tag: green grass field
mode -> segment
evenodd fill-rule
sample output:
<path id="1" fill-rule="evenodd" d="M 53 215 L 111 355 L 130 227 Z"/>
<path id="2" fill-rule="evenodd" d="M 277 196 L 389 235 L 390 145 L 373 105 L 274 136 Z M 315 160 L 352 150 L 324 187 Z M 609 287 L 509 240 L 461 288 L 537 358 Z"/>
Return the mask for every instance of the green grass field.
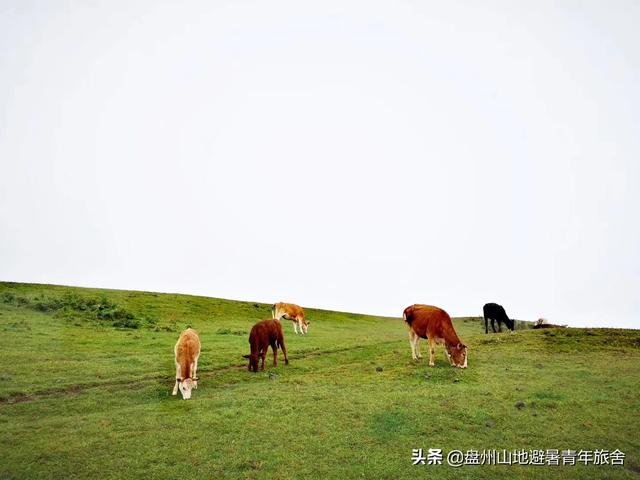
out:
<path id="1" fill-rule="evenodd" d="M 248 353 L 248 331 L 256 321 L 270 317 L 270 305 L 192 296 L 9 283 L 0 283 L 0 324 L 2 347 L 0 370 L 0 479 L 125 478 L 271 479 L 538 478 L 638 478 L 640 474 L 640 331 L 600 329 L 532 330 L 487 335 L 479 318 L 453 319 L 458 334 L 469 347 L 469 369 L 449 368 L 442 346 L 438 348 L 435 369 L 411 360 L 407 329 L 399 316 L 406 305 L 398 305 L 398 318 L 377 317 L 305 308 L 310 323 L 309 336 L 295 335 L 290 321 L 283 324 L 291 365 L 272 368 L 269 354 L 265 372 L 249 373 L 242 355 Z M 453 450 L 516 449 L 622 450 L 626 455 L 624 466 L 487 466 L 411 465 L 413 448 Z M 173 348 L 180 331 L 190 325 L 200 332 L 202 344 L 198 388 L 189 402 L 170 396 L 175 376 Z"/>

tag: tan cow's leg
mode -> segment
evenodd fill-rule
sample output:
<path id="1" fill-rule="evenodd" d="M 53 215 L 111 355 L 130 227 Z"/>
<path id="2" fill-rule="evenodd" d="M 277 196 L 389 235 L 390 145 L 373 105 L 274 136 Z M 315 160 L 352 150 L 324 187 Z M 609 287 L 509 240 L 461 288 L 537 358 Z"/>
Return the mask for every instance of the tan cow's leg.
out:
<path id="1" fill-rule="evenodd" d="M 294 318 L 293 323 L 293 325 L 295 334 L 298 334 L 297 326 L 297 322 Z"/>
<path id="2" fill-rule="evenodd" d="M 192 375 L 194 384 L 194 388 L 197 389 L 198 385 L 197 378 L 197 372 L 198 358 L 196 357 L 192 366 Z"/>
<path id="3" fill-rule="evenodd" d="M 411 353 L 412 359 L 415 360 L 417 359 L 415 354 L 413 337 L 414 335 L 413 331 L 411 330 L 409 330 L 408 335 L 409 333 L 409 338 Z"/>
<path id="4" fill-rule="evenodd" d="M 420 336 L 417 334 L 415 334 L 414 337 L 414 351 L 415 349 L 417 359 L 421 359 L 422 357 L 421 353 L 420 352 L 420 343 L 419 345 L 420 340 Z"/>
<path id="5" fill-rule="evenodd" d="M 420 338 L 416 333 L 415 340 L 415 347 L 416 355 L 418 359 L 422 359 L 422 356 L 420 351 L 420 347 L 419 340 L 420 342 Z"/>
<path id="6" fill-rule="evenodd" d="M 410 346 L 413 360 L 417 360 L 418 358 L 415 351 L 416 347 L 416 340 L 417 336 L 414 331 L 411 328 L 409 331 L 410 342 Z"/>
<path id="7" fill-rule="evenodd" d="M 172 393 L 173 396 L 177 395 L 178 387 L 179 383 L 178 379 L 180 375 L 180 368 L 179 364 L 176 363 L 176 379 L 174 387 Z"/>
<path id="8" fill-rule="evenodd" d="M 435 367 L 435 341 L 431 338 L 428 339 L 429 345 L 430 354 L 429 359 L 429 366 L 433 367 L 434 365 Z"/>

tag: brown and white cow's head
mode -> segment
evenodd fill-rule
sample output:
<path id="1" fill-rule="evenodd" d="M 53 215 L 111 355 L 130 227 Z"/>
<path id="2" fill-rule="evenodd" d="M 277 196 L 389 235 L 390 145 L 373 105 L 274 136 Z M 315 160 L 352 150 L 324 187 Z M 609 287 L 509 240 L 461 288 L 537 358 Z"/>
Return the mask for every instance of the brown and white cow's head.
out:
<path id="1" fill-rule="evenodd" d="M 446 345 L 447 353 L 448 358 L 451 365 L 461 368 L 467 368 L 467 346 L 461 343 L 456 344 L 458 345 Z"/>
<path id="2" fill-rule="evenodd" d="M 197 388 L 197 380 L 189 378 L 184 379 L 178 379 L 178 386 L 182 396 L 184 400 L 190 399 L 193 389 Z"/>

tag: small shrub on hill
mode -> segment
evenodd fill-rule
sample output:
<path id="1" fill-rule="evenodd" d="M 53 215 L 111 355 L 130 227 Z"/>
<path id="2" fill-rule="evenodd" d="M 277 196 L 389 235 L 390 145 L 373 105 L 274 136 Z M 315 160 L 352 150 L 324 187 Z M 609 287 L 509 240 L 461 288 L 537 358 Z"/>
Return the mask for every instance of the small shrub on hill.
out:
<path id="1" fill-rule="evenodd" d="M 79 319 L 105 324 L 109 324 L 115 327 L 136 329 L 144 326 L 156 327 L 158 320 L 152 317 L 140 317 L 122 307 L 103 296 L 98 298 L 81 296 L 74 293 L 66 293 L 59 297 L 51 297 L 45 298 L 37 297 L 33 298 L 17 295 L 11 292 L 4 292 L 0 298 L 3 303 L 35 310 L 40 312 L 53 314 L 57 318 L 62 318 L 77 323 Z"/>

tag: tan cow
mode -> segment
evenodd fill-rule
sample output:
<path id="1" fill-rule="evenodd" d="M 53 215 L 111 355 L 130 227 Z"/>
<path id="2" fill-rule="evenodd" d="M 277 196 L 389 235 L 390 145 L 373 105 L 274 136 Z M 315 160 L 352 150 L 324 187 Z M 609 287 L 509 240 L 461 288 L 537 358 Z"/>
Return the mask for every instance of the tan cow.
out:
<path id="1" fill-rule="evenodd" d="M 184 400 L 191 398 L 192 389 L 197 389 L 198 384 L 197 371 L 198 360 L 201 349 L 201 345 L 198 333 L 194 330 L 189 328 L 182 332 L 174 348 L 176 367 L 176 380 L 172 395 L 176 395 L 179 388 Z"/>
<path id="2" fill-rule="evenodd" d="M 300 333 L 305 334 L 308 332 L 308 328 L 309 322 L 305 319 L 303 310 L 300 306 L 293 304 L 279 302 L 274 304 L 272 307 L 272 318 L 279 320 L 282 318 L 293 321 L 294 330 L 297 335 L 299 327 Z"/>

